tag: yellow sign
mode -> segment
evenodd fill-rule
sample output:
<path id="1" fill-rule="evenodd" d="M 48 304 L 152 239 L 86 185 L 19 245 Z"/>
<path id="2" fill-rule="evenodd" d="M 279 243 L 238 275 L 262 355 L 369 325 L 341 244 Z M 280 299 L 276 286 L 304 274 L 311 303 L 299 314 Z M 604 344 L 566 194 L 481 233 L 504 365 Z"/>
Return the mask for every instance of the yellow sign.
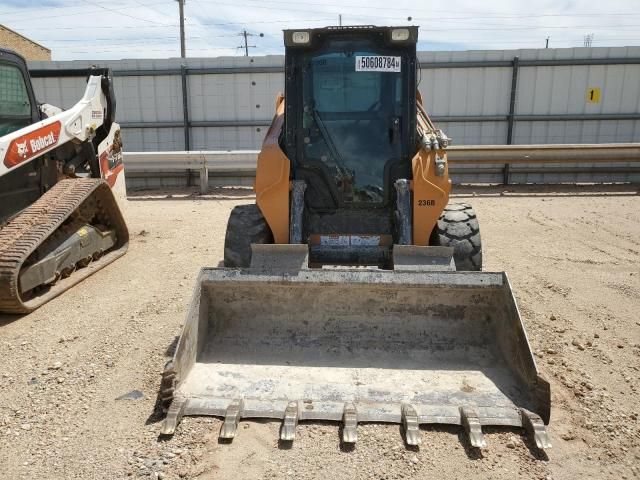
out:
<path id="1" fill-rule="evenodd" d="M 587 103 L 600 103 L 601 93 L 601 89 L 598 87 L 588 87 L 587 90 L 586 95 L 586 99 Z"/>

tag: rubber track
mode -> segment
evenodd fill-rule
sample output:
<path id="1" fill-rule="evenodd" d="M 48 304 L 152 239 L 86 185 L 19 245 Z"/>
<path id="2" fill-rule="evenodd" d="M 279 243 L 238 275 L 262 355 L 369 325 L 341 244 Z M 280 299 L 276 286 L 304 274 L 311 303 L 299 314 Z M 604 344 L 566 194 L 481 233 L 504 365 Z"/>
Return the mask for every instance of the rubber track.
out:
<path id="1" fill-rule="evenodd" d="M 111 190 L 106 182 L 100 179 L 66 179 L 59 182 L 34 203 L 22 211 L 0 229 L 0 312 L 20 314 L 32 311 L 47 301 L 71 287 L 90 274 L 124 254 L 128 244 L 128 231 Z M 21 299 L 18 284 L 19 274 L 23 264 L 36 249 L 44 243 L 83 202 L 91 196 L 95 196 L 100 209 L 98 213 L 110 219 L 110 225 L 115 227 L 118 240 L 116 247 L 84 272 L 75 274 L 63 281 L 59 281 L 44 294 L 27 301 Z"/>

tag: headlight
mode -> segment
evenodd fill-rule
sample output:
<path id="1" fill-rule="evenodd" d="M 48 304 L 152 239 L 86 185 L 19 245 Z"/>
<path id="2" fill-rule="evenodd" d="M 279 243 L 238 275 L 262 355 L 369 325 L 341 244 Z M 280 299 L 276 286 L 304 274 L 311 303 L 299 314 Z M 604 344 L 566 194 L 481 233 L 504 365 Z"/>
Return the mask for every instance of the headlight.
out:
<path id="1" fill-rule="evenodd" d="M 393 29 L 391 32 L 391 40 L 394 41 L 407 41 L 409 38 L 409 30 L 405 28 L 401 28 L 399 29 Z"/>
<path id="2" fill-rule="evenodd" d="M 293 43 L 300 44 L 305 44 L 309 43 L 310 35 L 308 31 L 302 31 L 298 32 L 293 32 L 292 37 L 292 39 Z M 407 34 L 408 36 L 408 31 Z"/>

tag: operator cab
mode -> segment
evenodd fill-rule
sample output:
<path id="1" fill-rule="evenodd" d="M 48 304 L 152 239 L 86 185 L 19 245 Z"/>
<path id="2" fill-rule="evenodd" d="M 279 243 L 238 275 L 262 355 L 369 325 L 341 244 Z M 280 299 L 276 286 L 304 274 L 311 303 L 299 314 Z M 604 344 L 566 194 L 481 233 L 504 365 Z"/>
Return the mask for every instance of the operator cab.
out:
<path id="1" fill-rule="evenodd" d="M 11 133 L 41 120 L 25 59 L 15 52 L 5 49 L 0 49 L 0 137 Z M 0 226 L 16 213 L 31 204 L 41 196 L 45 185 L 55 184 L 57 175 L 55 162 L 44 163 L 44 158 L 38 158 L 19 167 L 0 177 Z"/>
<path id="2" fill-rule="evenodd" d="M 0 85 L 3 85 L 0 89 L 0 137 L 13 132 L 40 120 L 37 106 L 30 82 L 25 60 L 20 55 L 8 50 L 0 49 Z"/>
<path id="3" fill-rule="evenodd" d="M 356 27 L 330 27 L 306 30 L 285 30 L 285 125 L 279 144 L 291 162 L 291 179 L 305 184 L 301 224 L 302 243 L 309 243 L 310 263 L 362 264 L 389 265 L 390 245 L 399 242 L 396 179 L 411 179 L 413 157 L 417 151 L 416 60 L 417 27 L 389 27 L 360 26 Z"/>
<path id="4" fill-rule="evenodd" d="M 331 27 L 307 30 L 288 30 L 284 32 L 286 52 L 286 97 L 284 149 L 294 164 L 295 178 L 307 181 L 306 207 L 312 210 L 327 210 L 388 205 L 396 198 L 392 183 L 398 178 L 409 178 L 411 156 L 415 154 L 416 108 L 416 57 L 417 27 Z"/>

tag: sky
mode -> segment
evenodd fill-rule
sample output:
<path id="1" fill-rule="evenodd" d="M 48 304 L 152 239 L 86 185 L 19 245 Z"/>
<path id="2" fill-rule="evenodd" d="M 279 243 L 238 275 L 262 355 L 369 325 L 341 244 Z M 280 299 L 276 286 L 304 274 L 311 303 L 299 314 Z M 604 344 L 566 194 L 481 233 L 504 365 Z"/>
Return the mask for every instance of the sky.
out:
<path id="1" fill-rule="evenodd" d="M 304 28 L 337 25 L 341 14 L 343 25 L 420 25 L 419 50 L 458 50 L 544 48 L 548 37 L 550 48 L 579 47 L 584 45 L 585 36 L 592 35 L 592 46 L 623 46 L 640 45 L 640 0 L 610 0 L 606 2 L 549 0 L 494 0 L 487 2 L 476 0 L 327 0 L 185 0 L 185 31 L 188 57 L 232 56 L 244 55 L 242 30 L 249 32 L 250 55 L 283 54 L 282 30 L 286 28 Z M 176 0 L 0 0 L 0 23 L 52 49 L 52 60 L 146 58 L 180 57 L 178 4 Z"/>

